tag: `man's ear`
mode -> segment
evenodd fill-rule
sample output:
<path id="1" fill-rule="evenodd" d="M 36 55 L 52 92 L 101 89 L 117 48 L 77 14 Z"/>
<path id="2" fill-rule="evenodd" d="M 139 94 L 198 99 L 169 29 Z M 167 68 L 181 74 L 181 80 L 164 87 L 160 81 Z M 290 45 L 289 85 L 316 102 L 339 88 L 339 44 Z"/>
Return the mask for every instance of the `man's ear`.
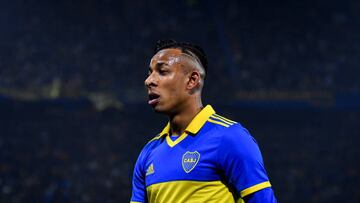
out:
<path id="1" fill-rule="evenodd" d="M 188 82 L 187 87 L 188 90 L 196 90 L 198 86 L 199 87 L 201 80 L 201 76 L 199 72 L 195 70 L 191 71 L 190 73 Z"/>

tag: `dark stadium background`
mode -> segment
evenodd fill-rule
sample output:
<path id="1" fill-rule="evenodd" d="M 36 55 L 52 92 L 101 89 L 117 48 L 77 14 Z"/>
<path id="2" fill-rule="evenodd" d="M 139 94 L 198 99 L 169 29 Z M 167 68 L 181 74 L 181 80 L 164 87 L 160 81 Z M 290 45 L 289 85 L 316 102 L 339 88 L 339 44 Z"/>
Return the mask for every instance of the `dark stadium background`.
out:
<path id="1" fill-rule="evenodd" d="M 81 0 L 48 1 L 7 0 L 0 3 L 0 203 L 33 202 L 97 202 L 101 203 L 128 202 L 130 197 L 132 169 L 138 154 L 144 144 L 161 130 L 166 121 L 164 117 L 154 114 L 146 102 L 146 96 L 143 85 L 156 40 L 166 38 L 191 41 L 200 44 L 207 51 L 209 62 L 209 72 L 203 99 L 214 106 L 218 113 L 240 122 L 248 128 L 260 145 L 272 184 L 279 202 L 299 203 L 360 202 L 359 157 L 360 117 L 360 2 L 355 0 L 274 1 L 158 0 L 149 1 Z"/>

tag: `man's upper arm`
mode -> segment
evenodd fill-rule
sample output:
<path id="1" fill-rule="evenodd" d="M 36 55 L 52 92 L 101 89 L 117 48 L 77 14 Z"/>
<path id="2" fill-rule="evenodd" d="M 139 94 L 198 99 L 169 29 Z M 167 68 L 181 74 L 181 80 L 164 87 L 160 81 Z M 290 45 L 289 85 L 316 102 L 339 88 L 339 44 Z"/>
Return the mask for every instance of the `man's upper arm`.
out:
<path id="1" fill-rule="evenodd" d="M 146 197 L 145 175 L 144 167 L 143 167 L 145 163 L 145 147 L 140 154 L 136 162 L 134 169 L 132 183 L 132 190 L 131 203 L 143 203 L 147 202 Z"/>
<path id="2" fill-rule="evenodd" d="M 247 130 L 240 125 L 235 125 L 227 129 L 221 140 L 218 152 L 218 159 L 222 170 L 228 183 L 234 187 L 239 192 L 241 197 L 243 198 L 266 188 L 272 188 L 264 166 L 260 150 L 254 138 L 249 134 Z"/>

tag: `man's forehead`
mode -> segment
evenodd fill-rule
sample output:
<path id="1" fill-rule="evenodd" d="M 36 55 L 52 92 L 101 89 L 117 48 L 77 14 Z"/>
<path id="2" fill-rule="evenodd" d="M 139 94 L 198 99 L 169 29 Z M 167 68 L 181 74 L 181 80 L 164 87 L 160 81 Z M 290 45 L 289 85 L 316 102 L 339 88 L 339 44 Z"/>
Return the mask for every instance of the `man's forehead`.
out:
<path id="1" fill-rule="evenodd" d="M 150 66 L 151 65 L 154 63 L 163 62 L 167 62 L 167 61 L 177 57 L 181 56 L 182 52 L 180 49 L 172 48 L 167 48 L 169 49 L 165 49 L 161 50 L 155 54 L 152 58 L 150 62 Z"/>

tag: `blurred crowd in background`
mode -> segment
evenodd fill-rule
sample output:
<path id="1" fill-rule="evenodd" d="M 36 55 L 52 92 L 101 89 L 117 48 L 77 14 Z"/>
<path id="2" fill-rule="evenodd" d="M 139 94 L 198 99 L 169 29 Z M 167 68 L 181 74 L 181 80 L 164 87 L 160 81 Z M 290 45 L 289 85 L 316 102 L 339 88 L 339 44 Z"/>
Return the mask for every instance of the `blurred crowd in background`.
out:
<path id="1" fill-rule="evenodd" d="M 86 95 L 90 92 L 105 92 L 116 95 L 122 101 L 135 101 L 143 98 L 143 80 L 147 73 L 148 64 L 153 52 L 156 40 L 164 38 L 172 38 L 180 40 L 187 40 L 200 44 L 206 50 L 209 60 L 209 80 L 217 80 L 208 84 L 208 96 L 223 94 L 227 98 L 227 92 L 221 91 L 221 87 L 229 88 L 234 95 L 246 91 L 309 91 L 346 92 L 359 91 L 359 49 L 358 42 L 360 18 L 358 12 L 360 5 L 358 1 L 320 1 L 282 2 L 240 1 L 232 0 L 224 2 L 195 0 L 169 1 L 156 0 L 152 1 L 102 1 L 90 0 L 85 3 L 79 0 L 73 1 L 41 1 L 37 2 L 17 0 L 5 3 L 0 7 L 1 43 L 0 68 L 0 84 L 2 88 L 22 90 L 39 96 L 73 96 Z M 57 90 L 47 94 L 44 87 Z"/>
<path id="2" fill-rule="evenodd" d="M 141 147 L 162 129 L 167 119 L 153 113 L 146 105 L 146 94 L 143 83 L 148 71 L 148 65 L 158 39 L 174 39 L 194 42 L 202 46 L 208 55 L 209 72 L 204 91 L 205 102 L 213 103 L 218 113 L 244 124 L 257 140 L 262 150 L 266 166 L 279 202 L 360 202 L 360 195 L 356 190 L 360 187 L 357 144 L 360 136 L 360 15 L 360 2 L 354 0 L 344 1 L 242 1 L 188 0 L 120 1 L 112 0 L 34 1 L 17 0 L 0 2 L 0 202 L 128 202 L 130 197 L 132 169 Z"/>

